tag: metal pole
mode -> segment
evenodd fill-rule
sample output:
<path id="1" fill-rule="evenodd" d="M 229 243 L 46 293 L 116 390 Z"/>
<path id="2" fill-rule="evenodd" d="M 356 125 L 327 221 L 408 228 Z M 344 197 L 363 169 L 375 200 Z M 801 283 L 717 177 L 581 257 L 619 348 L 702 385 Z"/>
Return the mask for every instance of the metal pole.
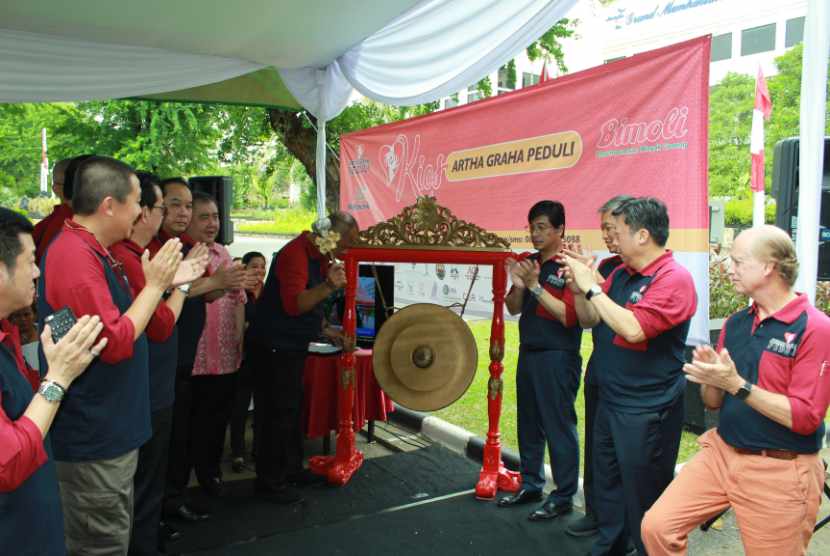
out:
<path id="1" fill-rule="evenodd" d="M 830 47 L 830 38 L 828 34 L 830 4 L 825 0 L 809 0 L 805 26 L 801 90 L 799 166 L 800 170 L 796 245 L 800 268 L 796 289 L 807 294 L 811 302 L 815 303 L 815 292 L 818 268 L 818 250 L 824 146 L 828 51 Z"/>

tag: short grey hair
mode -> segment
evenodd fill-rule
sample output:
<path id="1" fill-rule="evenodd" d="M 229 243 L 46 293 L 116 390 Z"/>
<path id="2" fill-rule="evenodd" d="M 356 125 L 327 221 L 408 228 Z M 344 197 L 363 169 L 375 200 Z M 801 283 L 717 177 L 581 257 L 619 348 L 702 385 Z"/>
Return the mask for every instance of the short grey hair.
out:
<path id="1" fill-rule="evenodd" d="M 596 211 L 600 214 L 604 214 L 615 210 L 621 205 L 626 202 L 630 201 L 634 199 L 634 197 L 627 195 L 620 195 L 613 197 L 607 201 Z"/>

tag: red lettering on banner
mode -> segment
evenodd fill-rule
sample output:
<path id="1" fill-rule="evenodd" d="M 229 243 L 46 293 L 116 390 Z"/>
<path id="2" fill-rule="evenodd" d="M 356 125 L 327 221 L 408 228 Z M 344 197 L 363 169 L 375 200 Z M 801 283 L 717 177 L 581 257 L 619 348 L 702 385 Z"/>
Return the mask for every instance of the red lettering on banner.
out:
<path id="1" fill-rule="evenodd" d="M 654 120 L 650 122 L 630 122 L 625 118 L 619 119 L 613 118 L 602 124 L 600 131 L 600 138 L 597 144 L 597 148 L 633 146 L 639 144 L 664 140 L 678 139 L 684 137 L 688 132 L 686 125 L 688 114 L 688 106 L 673 107 L 662 120 Z"/>
<path id="2" fill-rule="evenodd" d="M 380 161 L 385 172 L 386 184 L 388 188 L 394 185 L 396 201 L 400 202 L 407 184 L 411 188 L 414 198 L 425 195 L 433 194 L 441 187 L 446 163 L 446 157 L 443 153 L 436 155 L 435 164 L 427 162 L 425 156 L 420 154 L 420 135 L 415 135 L 411 151 L 408 137 L 400 133 L 391 144 L 384 145 L 379 152 Z M 398 172 L 402 160 L 403 162 L 403 172 Z"/>

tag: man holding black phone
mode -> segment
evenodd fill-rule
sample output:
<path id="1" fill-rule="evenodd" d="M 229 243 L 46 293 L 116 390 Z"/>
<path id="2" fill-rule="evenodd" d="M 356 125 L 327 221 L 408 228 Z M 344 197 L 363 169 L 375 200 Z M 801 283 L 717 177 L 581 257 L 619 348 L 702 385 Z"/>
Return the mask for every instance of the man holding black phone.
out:
<path id="1" fill-rule="evenodd" d="M 151 260 L 148 253 L 143 253 L 142 262 L 146 285 L 134 299 L 121 265 L 110 255 L 109 247 L 129 237 L 139 213 L 139 180 L 131 167 L 114 159 L 96 156 L 83 161 L 77 169 L 72 200 L 74 216 L 47 249 L 41 262 L 42 276 L 38 284 L 38 314 L 41 319 L 67 305 L 76 315 L 95 314 L 101 318 L 106 346 L 65 399 L 53 425 L 53 443 L 66 531 L 66 545 L 70 554 L 127 553 L 133 514 L 133 481 L 139 449 L 151 436 L 150 419 L 148 349 L 144 331 L 165 291 L 172 286 L 182 257 L 180 241 L 171 239 Z"/>
<path id="2" fill-rule="evenodd" d="M 63 518 L 59 501 L 58 485 L 48 433 L 64 395 L 74 381 L 107 344 L 106 337 L 95 343 L 103 327 L 99 317 L 84 315 L 63 336 L 53 341 L 54 330 L 47 325 L 40 336 L 46 361 L 44 381 L 23 359 L 18 330 L 5 319 L 20 308 L 31 306 L 34 295 L 34 281 L 40 274 L 35 263 L 35 246 L 31 236 L 33 227 L 24 216 L 0 206 L 0 509 L 0 547 L 20 546 L 22 541 L 33 554 L 64 554 Z M 69 311 L 65 311 L 67 323 L 75 320 Z"/>

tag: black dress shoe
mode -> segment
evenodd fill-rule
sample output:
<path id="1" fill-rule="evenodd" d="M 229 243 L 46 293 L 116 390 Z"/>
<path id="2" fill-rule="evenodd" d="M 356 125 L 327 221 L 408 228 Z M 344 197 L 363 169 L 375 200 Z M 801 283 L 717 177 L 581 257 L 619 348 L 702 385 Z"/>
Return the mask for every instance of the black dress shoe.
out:
<path id="1" fill-rule="evenodd" d="M 598 528 L 595 516 L 590 511 L 582 517 L 574 521 L 567 526 L 565 530 L 567 534 L 576 537 L 585 537 L 592 536 L 598 533 Z"/>
<path id="2" fill-rule="evenodd" d="M 304 469 L 303 471 L 289 476 L 288 481 L 289 484 L 296 487 L 305 487 L 317 485 L 322 485 L 327 483 L 327 478 L 323 475 L 314 474 L 310 469 Z"/>
<path id="3" fill-rule="evenodd" d="M 172 511 L 167 514 L 171 516 L 179 518 L 186 521 L 195 522 L 202 521 L 210 518 L 210 514 L 198 511 L 185 504 L 181 504 Z"/>
<path id="4" fill-rule="evenodd" d="M 209 495 L 215 497 L 222 497 L 224 494 L 224 484 L 221 478 L 217 477 L 211 477 L 202 482 L 200 480 L 200 484 L 203 490 Z"/>
<path id="5" fill-rule="evenodd" d="M 543 495 L 541 491 L 533 491 L 525 489 L 521 489 L 515 494 L 506 496 L 497 501 L 497 507 L 509 507 L 531 503 L 540 501 L 542 499 Z"/>
<path id="6" fill-rule="evenodd" d="M 160 521 L 159 526 L 159 534 L 160 538 L 163 543 L 172 542 L 176 541 L 182 537 L 182 533 L 164 521 Z"/>
<path id="7" fill-rule="evenodd" d="M 552 501 L 546 501 L 543 505 L 532 512 L 528 517 L 529 520 L 536 521 L 551 520 L 563 515 L 570 514 L 573 510 L 573 505 L 570 503 L 564 503 L 556 504 Z"/>
<path id="8" fill-rule="evenodd" d="M 297 490 L 287 485 L 275 485 L 265 482 L 257 481 L 255 484 L 255 491 L 257 496 L 267 501 L 282 505 L 292 505 L 300 503 L 304 501 L 302 494 Z"/>

